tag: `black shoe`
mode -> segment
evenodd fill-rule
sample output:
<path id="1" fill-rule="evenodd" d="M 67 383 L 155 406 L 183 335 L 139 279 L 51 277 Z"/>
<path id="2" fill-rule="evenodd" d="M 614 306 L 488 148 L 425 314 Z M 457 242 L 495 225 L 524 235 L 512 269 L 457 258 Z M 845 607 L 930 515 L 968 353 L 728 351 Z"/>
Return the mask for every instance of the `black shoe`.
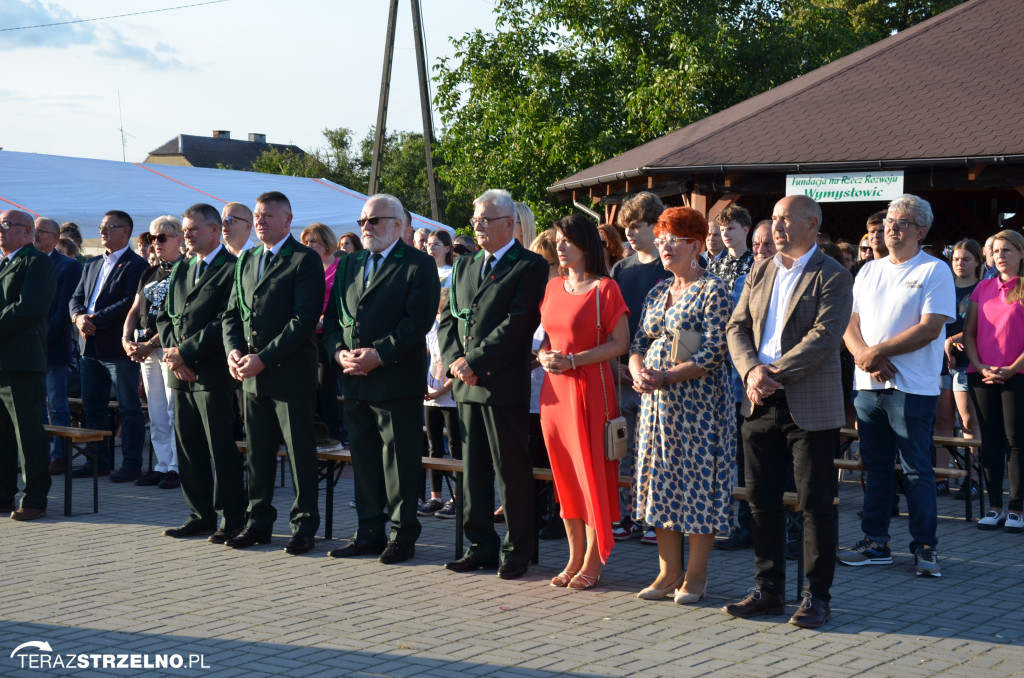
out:
<path id="1" fill-rule="evenodd" d="M 950 494 L 950 487 L 948 481 L 943 480 L 936 482 L 936 492 L 937 496 L 945 496 Z"/>
<path id="2" fill-rule="evenodd" d="M 749 618 L 764 615 L 774 615 L 781 614 L 784 610 L 784 598 L 782 594 L 768 594 L 755 587 L 749 591 L 747 597 L 737 603 L 729 604 L 722 608 L 725 613 L 738 618 Z"/>
<path id="3" fill-rule="evenodd" d="M 246 527 L 236 536 L 226 541 L 225 545 L 231 548 L 239 549 L 253 546 L 259 544 L 270 544 L 272 536 L 270 532 L 263 532 L 250 527 Z"/>
<path id="4" fill-rule="evenodd" d="M 294 534 L 285 547 L 284 551 L 292 555 L 297 555 L 313 550 L 315 543 L 315 537 L 312 535 Z"/>
<path id="5" fill-rule="evenodd" d="M 752 546 L 752 535 L 749 529 L 742 527 L 736 527 L 727 539 L 721 540 L 717 540 L 713 543 L 715 548 L 725 550 L 739 550 L 748 548 Z"/>
<path id="6" fill-rule="evenodd" d="M 528 563 L 512 563 L 506 562 L 501 565 L 498 570 L 497 576 L 504 580 L 512 580 L 517 579 L 525 575 L 528 570 Z"/>
<path id="7" fill-rule="evenodd" d="M 390 541 L 378 559 L 381 564 L 395 564 L 403 562 L 412 558 L 415 554 L 415 544 L 406 544 L 396 541 Z"/>
<path id="8" fill-rule="evenodd" d="M 174 471 L 168 471 L 158 484 L 158 489 L 172 489 L 180 487 L 180 482 L 178 473 Z"/>
<path id="9" fill-rule="evenodd" d="M 353 539 L 343 546 L 328 552 L 329 556 L 335 558 L 346 558 L 364 555 L 381 555 L 387 546 L 387 543 L 361 539 Z"/>
<path id="10" fill-rule="evenodd" d="M 239 527 L 229 529 L 221 528 L 217 529 L 208 539 L 209 543 L 222 544 L 235 537 L 241 532 L 243 528 Z"/>
<path id="11" fill-rule="evenodd" d="M 118 483 L 130 482 L 138 480 L 142 476 L 141 468 L 133 466 L 128 466 L 124 465 L 116 472 L 110 474 L 110 478 L 111 482 Z"/>
<path id="12" fill-rule="evenodd" d="M 460 573 L 465 573 L 477 570 L 486 569 L 497 569 L 498 563 L 492 563 L 479 560 L 472 556 L 467 555 L 457 560 L 446 563 L 444 567 L 449 570 Z"/>
<path id="13" fill-rule="evenodd" d="M 201 535 L 207 535 L 213 533 L 215 529 L 214 526 L 197 521 L 189 521 L 177 527 L 168 528 L 163 531 L 163 535 L 174 538 L 182 538 Z"/>
<path id="14" fill-rule="evenodd" d="M 814 596 L 809 592 L 803 592 L 803 601 L 789 621 L 790 624 L 803 628 L 819 628 L 830 620 L 830 607 L 828 602 Z"/>
<path id="15" fill-rule="evenodd" d="M 956 493 L 952 495 L 952 499 L 960 501 L 967 500 L 968 496 L 972 499 L 976 499 L 979 491 L 978 483 L 972 481 L 969 486 L 969 490 L 966 484 L 959 489 Z"/>
<path id="16" fill-rule="evenodd" d="M 165 476 L 165 473 L 157 471 L 151 471 L 146 473 L 136 480 L 134 484 L 138 486 L 154 486 L 159 484 Z"/>
<path id="17" fill-rule="evenodd" d="M 91 478 L 93 475 L 93 468 L 90 464 L 86 464 L 72 469 L 72 478 Z M 98 474 L 100 476 L 106 476 L 110 475 L 109 467 L 100 466 Z"/>

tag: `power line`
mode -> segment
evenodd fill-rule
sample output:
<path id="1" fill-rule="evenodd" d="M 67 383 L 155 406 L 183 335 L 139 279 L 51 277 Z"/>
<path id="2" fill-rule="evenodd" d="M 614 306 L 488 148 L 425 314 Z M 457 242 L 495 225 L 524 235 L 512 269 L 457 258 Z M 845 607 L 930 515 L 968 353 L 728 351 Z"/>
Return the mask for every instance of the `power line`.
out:
<path id="1" fill-rule="evenodd" d="M 101 17 L 71 20 L 67 21 L 35 25 L 7 28 L 0 28 L 0 32 L 4 32 L 58 26 L 72 24 L 89 22 L 136 16 L 182 9 L 227 2 L 230 0 L 209 0 L 209 1 L 180 6 L 158 9 Z"/>

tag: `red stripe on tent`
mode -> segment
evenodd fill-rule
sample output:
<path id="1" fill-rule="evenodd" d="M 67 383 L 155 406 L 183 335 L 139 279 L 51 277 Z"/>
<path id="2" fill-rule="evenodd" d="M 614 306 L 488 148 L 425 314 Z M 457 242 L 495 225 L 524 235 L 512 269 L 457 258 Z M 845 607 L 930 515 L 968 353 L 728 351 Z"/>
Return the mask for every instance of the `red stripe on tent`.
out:
<path id="1" fill-rule="evenodd" d="M 0 200 L 16 207 L 21 210 L 29 213 L 37 217 L 42 216 L 28 208 L 8 200 L 0 196 Z"/>
<path id="2" fill-rule="evenodd" d="M 335 186 L 327 183 L 319 179 L 315 178 L 310 178 L 315 182 L 330 189 L 361 199 L 366 200 L 364 196 L 358 193 L 349 190 L 342 187 Z"/>
<path id="3" fill-rule="evenodd" d="M 157 175 L 191 189 L 203 194 L 213 199 L 226 204 L 228 201 L 222 199 L 195 187 L 175 179 L 143 165 L 140 163 L 132 163 L 141 168 L 150 171 Z"/>

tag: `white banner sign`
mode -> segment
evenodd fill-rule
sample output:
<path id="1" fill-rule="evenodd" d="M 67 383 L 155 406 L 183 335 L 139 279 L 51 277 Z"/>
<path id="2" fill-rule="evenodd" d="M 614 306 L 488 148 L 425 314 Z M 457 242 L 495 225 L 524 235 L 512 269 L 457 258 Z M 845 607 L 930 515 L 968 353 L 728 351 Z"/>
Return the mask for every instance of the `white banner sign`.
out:
<path id="1" fill-rule="evenodd" d="M 820 202 L 890 201 L 903 194 L 904 171 L 890 172 L 858 172 L 812 175 L 786 175 L 786 195 L 804 195 Z"/>

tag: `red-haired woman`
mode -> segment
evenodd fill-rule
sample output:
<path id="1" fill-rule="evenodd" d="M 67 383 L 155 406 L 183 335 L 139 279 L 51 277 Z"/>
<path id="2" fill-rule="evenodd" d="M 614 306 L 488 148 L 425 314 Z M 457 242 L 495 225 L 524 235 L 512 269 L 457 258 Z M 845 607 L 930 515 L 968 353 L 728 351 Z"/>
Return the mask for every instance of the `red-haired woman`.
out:
<path id="1" fill-rule="evenodd" d="M 637 428 L 636 519 L 656 528 L 660 571 L 654 582 L 637 595 L 644 599 L 660 599 L 673 594 L 677 604 L 691 604 L 707 595 L 707 564 L 716 531 L 728 529 L 728 513 L 735 476 L 736 420 L 724 330 L 734 307 L 727 284 L 701 268 L 697 260 L 708 232 L 708 222 L 698 211 L 686 207 L 665 209 L 653 230 L 663 266 L 674 275 L 652 288 L 645 301 L 639 328 L 631 346 L 629 363 L 635 390 L 643 394 Z M 689 534 L 690 553 L 686 573 L 681 570 L 681 535 Z M 672 353 L 675 337 L 687 338 L 691 354 Z"/>

